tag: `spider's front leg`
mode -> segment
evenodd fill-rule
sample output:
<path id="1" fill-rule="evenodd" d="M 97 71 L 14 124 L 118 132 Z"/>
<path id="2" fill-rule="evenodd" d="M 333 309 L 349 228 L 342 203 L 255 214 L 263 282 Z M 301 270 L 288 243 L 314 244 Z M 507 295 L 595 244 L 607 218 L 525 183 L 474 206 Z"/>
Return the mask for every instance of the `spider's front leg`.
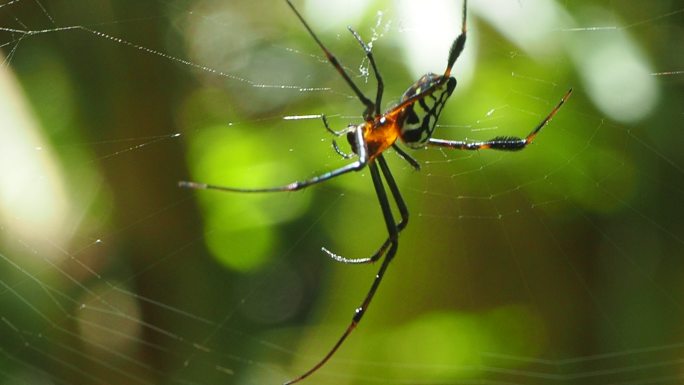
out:
<path id="1" fill-rule="evenodd" d="M 409 215 L 408 209 L 402 197 L 398 187 L 382 154 L 376 158 L 380 166 L 380 168 L 401 216 L 401 220 L 395 225 L 397 235 L 405 228 L 408 223 Z M 322 249 L 329 257 L 338 262 L 348 264 L 364 264 L 373 263 L 380 259 L 386 253 L 388 249 L 393 243 L 392 232 L 390 232 L 390 236 L 385 241 L 370 257 L 364 258 L 347 258 L 332 252 L 324 247 Z"/>
<path id="2" fill-rule="evenodd" d="M 291 191 L 296 191 L 331 179 L 342 175 L 352 171 L 358 171 L 364 168 L 369 162 L 369 156 L 366 142 L 360 125 L 350 132 L 357 144 L 356 149 L 359 160 L 339 168 L 306 180 L 297 181 L 284 185 L 272 187 L 260 188 L 244 188 L 223 186 L 187 181 L 181 181 L 177 184 L 182 188 L 197 189 L 209 189 L 229 192 L 248 193 L 282 192 Z"/>
<path id="3" fill-rule="evenodd" d="M 373 182 L 378 199 L 382 209 L 383 215 L 389 236 L 389 240 L 390 244 L 384 259 L 369 290 L 360 305 L 355 310 L 354 314 L 350 323 L 327 354 L 316 364 L 310 369 L 299 376 L 285 383 L 284 385 L 290 385 L 298 382 L 308 377 L 324 365 L 334 354 L 360 322 L 365 314 L 379 286 L 390 263 L 393 259 L 398 248 L 398 237 L 399 229 L 397 224 L 395 224 L 386 191 L 385 191 L 379 171 L 374 161 L 370 161 L 369 166 Z M 388 179 L 389 170 L 381 154 L 377 158 L 381 166 L 382 171 L 393 195 L 395 195 L 396 184 L 392 187 L 393 181 L 390 175 Z"/>

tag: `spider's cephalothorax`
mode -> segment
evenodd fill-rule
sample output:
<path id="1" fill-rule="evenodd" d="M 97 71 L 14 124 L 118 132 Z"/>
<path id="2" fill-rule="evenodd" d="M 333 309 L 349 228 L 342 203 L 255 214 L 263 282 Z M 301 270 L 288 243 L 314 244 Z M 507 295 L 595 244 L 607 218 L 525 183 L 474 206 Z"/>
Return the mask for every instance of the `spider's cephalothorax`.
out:
<path id="1" fill-rule="evenodd" d="M 347 139 L 354 153 L 358 154 L 359 143 L 357 143 L 355 131 L 362 130 L 365 144 L 370 160 L 374 159 L 388 148 L 395 145 L 395 141 L 399 138 L 408 146 L 412 148 L 418 148 L 426 146 L 433 133 L 442 110 L 447 100 L 453 92 L 457 83 L 454 77 L 446 77 L 432 73 L 428 73 L 422 77 L 404 92 L 399 104 L 408 102 L 404 108 L 392 107 L 382 115 L 376 116 L 373 120 L 365 122 L 359 125 L 351 125 L 346 128 Z"/>
<path id="2" fill-rule="evenodd" d="M 463 140 L 445 140 L 432 137 L 444 104 L 456 87 L 456 80 L 451 75 L 452 67 L 464 48 L 466 39 L 466 22 L 467 0 L 463 0 L 463 10 L 461 31 L 451 45 L 444 74 L 440 75 L 430 73 L 423 76 L 404 93 L 399 103 L 381 114 L 380 108 L 384 85 L 370 48 L 354 30 L 348 28 L 363 49 L 378 83 L 376 96 L 374 101 L 365 96 L 357 86 L 335 56 L 326 48 L 290 1 L 286 0 L 289 6 L 324 53 L 329 61 L 365 107 L 362 115 L 363 123 L 349 126 L 340 132 L 330 129 L 325 114 L 321 116 L 325 128 L 337 137 L 346 135 L 354 154 L 347 154 L 341 151 L 333 140 L 334 149 L 345 158 L 357 157 L 357 161 L 309 179 L 273 187 L 259 188 L 245 188 L 229 187 L 190 182 L 179 182 L 180 187 L 248 193 L 294 191 L 314 185 L 353 171 L 358 171 L 368 167 L 388 233 L 387 240 L 368 258 L 348 259 L 322 248 L 330 257 L 339 262 L 351 264 L 373 263 L 382 259 L 379 269 L 364 299 L 354 313 L 351 322 L 329 352 L 309 370 L 284 384 L 293 384 L 311 375 L 328 361 L 362 319 L 381 282 L 388 267 L 398 249 L 399 233 L 407 226 L 409 215 L 408 209 L 384 157 L 384 151 L 391 148 L 414 168 L 419 169 L 420 165 L 396 143 L 400 137 L 403 143 L 412 148 L 432 146 L 463 150 L 491 149 L 508 151 L 521 150 L 531 143 L 542 128 L 547 125 L 570 95 L 573 89 L 568 90 L 554 109 L 525 137 L 499 136 L 487 141 L 475 142 Z M 402 219 L 396 222 L 385 185 L 386 185 Z"/>
<path id="3" fill-rule="evenodd" d="M 402 102 L 407 100 L 414 96 L 423 94 L 424 96 L 406 107 L 399 117 L 399 124 L 401 128 L 401 138 L 406 145 L 412 148 L 417 148 L 424 147 L 432 136 L 438 120 L 446 101 L 451 96 L 457 84 L 455 77 L 450 77 L 444 82 L 444 76 L 430 73 L 423 76 L 415 83 L 405 91 L 402 97 Z M 428 95 L 427 92 L 432 88 L 434 88 Z"/>

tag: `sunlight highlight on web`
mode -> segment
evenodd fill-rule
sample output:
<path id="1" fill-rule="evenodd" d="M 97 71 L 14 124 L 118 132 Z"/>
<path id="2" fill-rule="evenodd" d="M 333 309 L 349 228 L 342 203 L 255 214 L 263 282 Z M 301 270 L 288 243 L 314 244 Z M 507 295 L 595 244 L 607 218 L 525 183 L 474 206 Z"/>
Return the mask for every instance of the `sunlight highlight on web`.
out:
<path id="1" fill-rule="evenodd" d="M 56 242 L 68 236 L 68 229 L 73 219 L 69 215 L 72 208 L 68 198 L 62 172 L 55 155 L 51 150 L 50 145 L 41 135 L 35 119 L 23 101 L 19 87 L 7 67 L 0 67 L 0 120 L 0 195 L 0 211 L 3 225 L 7 227 L 12 235 L 24 239 L 49 239 Z"/>

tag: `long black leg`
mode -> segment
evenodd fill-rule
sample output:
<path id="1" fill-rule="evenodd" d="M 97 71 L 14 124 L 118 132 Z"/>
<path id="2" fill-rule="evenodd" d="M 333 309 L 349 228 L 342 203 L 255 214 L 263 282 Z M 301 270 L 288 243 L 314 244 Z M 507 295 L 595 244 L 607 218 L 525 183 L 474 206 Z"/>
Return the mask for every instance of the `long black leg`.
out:
<path id="1" fill-rule="evenodd" d="M 401 221 L 396 224 L 397 232 L 401 232 L 406 226 L 408 222 L 409 216 L 408 208 L 403 199 L 391 172 L 382 154 L 377 157 L 381 169 L 401 216 Z M 376 262 L 385 252 L 392 243 L 392 238 L 388 237 L 381 247 L 372 255 L 367 258 L 349 259 L 333 253 L 326 249 L 322 248 L 328 255 L 336 261 L 347 264 L 364 264 Z"/>
<path id="2" fill-rule="evenodd" d="M 349 26 L 348 29 L 354 36 L 361 46 L 365 53 L 373 69 L 377 82 L 377 89 L 375 105 L 375 113 L 377 116 L 381 115 L 381 102 L 384 90 L 384 83 L 375 63 L 374 57 L 369 46 L 364 42 L 358 33 Z"/>
<path id="3" fill-rule="evenodd" d="M 326 363 L 338 349 L 359 323 L 367 310 L 384 276 L 386 270 L 396 253 L 398 246 L 398 230 L 393 217 L 386 192 L 382 183 L 380 174 L 375 163 L 371 162 L 369 167 L 378 199 L 380 203 L 391 242 L 391 246 L 388 251 L 369 290 L 361 304 L 355 311 L 351 322 L 331 350 L 325 355 L 323 359 L 305 373 L 291 380 L 284 383 L 284 385 L 291 385 L 311 375 Z"/>
<path id="4" fill-rule="evenodd" d="M 241 188 L 213 185 L 202 183 L 183 181 L 179 182 L 179 187 L 194 189 L 208 189 L 232 192 L 249 193 L 277 192 L 292 191 L 299 190 L 344 174 L 353 171 L 357 171 L 365 167 L 369 160 L 366 143 L 363 134 L 363 130 L 357 128 L 354 132 L 356 136 L 356 143 L 360 144 L 357 149 L 359 158 L 358 160 L 345 166 L 303 181 L 297 181 L 281 186 L 262 188 Z"/>
<path id="5" fill-rule="evenodd" d="M 315 41 L 324 52 L 329 62 L 334 66 L 337 71 L 344 79 L 359 99 L 366 107 L 364 114 L 364 119 L 367 121 L 372 120 L 372 115 L 375 110 L 375 107 L 372 101 L 365 96 L 355 84 L 334 55 L 326 48 L 304 19 L 291 2 L 290 0 L 286 0 L 287 3 Z"/>
<path id="6" fill-rule="evenodd" d="M 487 141 L 479 142 L 457 141 L 430 138 L 427 145 L 463 150 L 470 150 L 491 149 L 509 151 L 515 151 L 523 149 L 532 142 L 541 129 L 547 125 L 570 96 L 573 90 L 570 88 L 550 113 L 524 138 L 508 136 L 497 137 Z"/>
<path id="7" fill-rule="evenodd" d="M 396 224 L 398 232 L 402 231 L 406 226 L 408 224 L 409 214 L 408 208 L 403 198 L 392 174 L 382 154 L 377 157 L 381 170 L 394 199 L 401 216 L 401 221 Z M 386 241 L 390 242 L 392 241 L 391 237 Z"/>
<path id="8" fill-rule="evenodd" d="M 464 48 L 466 40 L 467 25 L 466 21 L 467 7 L 467 0 L 463 0 L 462 23 L 461 32 L 459 36 L 455 39 L 451 46 L 449 55 L 448 62 L 445 72 L 443 76 L 446 80 L 449 77 L 453 66 L 455 62 L 462 52 Z"/>
<path id="9" fill-rule="evenodd" d="M 435 84 L 422 92 L 404 100 L 398 105 L 393 108 L 395 109 L 402 109 L 426 97 L 426 95 L 432 94 L 435 90 L 443 86 L 450 78 L 453 66 L 463 50 L 466 42 L 467 26 L 466 20 L 467 8 L 467 0 L 464 0 L 463 4 L 462 23 L 461 32 L 453 42 L 449 52 L 448 62 L 444 73 L 439 81 L 435 82 Z"/>

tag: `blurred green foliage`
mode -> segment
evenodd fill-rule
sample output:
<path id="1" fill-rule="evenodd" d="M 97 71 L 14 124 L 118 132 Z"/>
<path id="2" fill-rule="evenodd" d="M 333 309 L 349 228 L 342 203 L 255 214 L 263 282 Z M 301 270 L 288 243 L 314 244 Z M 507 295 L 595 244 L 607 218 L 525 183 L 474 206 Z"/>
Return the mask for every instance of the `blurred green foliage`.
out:
<path id="1" fill-rule="evenodd" d="M 278 383 L 307 369 L 327 352 L 347 324 L 375 275 L 377 266 L 342 266 L 328 259 L 321 246 L 350 258 L 366 257 L 387 237 L 370 178 L 365 170 L 295 193 L 254 195 L 178 189 L 177 181 L 186 180 L 239 187 L 270 187 L 317 175 L 347 163 L 332 149 L 331 138 L 318 118 L 300 118 L 325 113 L 335 130 L 359 122 L 363 108 L 283 1 L 43 2 L 0 5 L 0 50 L 6 59 L 0 70 L 17 77 L 23 94 L 5 94 L 28 104 L 62 171 L 73 208 L 65 238 L 51 239 L 39 231 L 30 238 L 13 233 L 14 217 L 5 211 L 0 248 L 0 341 L 0 383 L 154 383 L 249 384 Z M 436 136 L 476 140 L 505 135 L 524 136 L 556 103 L 570 85 L 576 93 L 526 151 L 515 153 L 428 150 L 412 152 L 424 167 L 417 173 L 394 153 L 386 154 L 412 214 L 396 257 L 362 325 L 310 383 L 551 383 L 559 378 L 578 385 L 611 382 L 594 373 L 619 368 L 609 379 L 614 383 L 681 376 L 681 348 L 667 348 L 682 340 L 682 190 L 682 74 L 654 75 L 657 93 L 653 111 L 633 121 L 611 118 L 592 93 L 587 70 L 618 71 L 620 62 L 613 68 L 582 66 L 582 47 L 614 26 L 639 49 L 653 73 L 681 70 L 682 14 L 674 2 L 514 2 L 520 9 L 541 4 L 563 10 L 556 29 L 544 31 L 549 53 L 542 55 L 518 43 L 490 18 L 493 7 L 472 0 L 467 48 L 455 69 L 460 85 L 443 112 Z M 370 42 L 385 82 L 385 107 L 392 105 L 415 79 L 409 42 L 416 26 L 400 14 L 405 2 L 346 3 L 356 18 L 348 22 Z M 375 94 L 375 80 L 357 43 L 345 29 L 324 25 L 344 23 L 344 14 L 314 14 L 315 6 L 299 0 L 298 7 L 367 95 Z M 94 343 L 89 327 L 126 344 Z M 447 48 L 425 41 L 442 59 L 431 70 L 442 72 Z M 110 326 L 136 318 L 136 332 Z M 92 321 L 91 312 L 109 315 L 112 322 Z M 530 29 L 542 20 L 524 20 Z M 613 94 L 617 102 L 633 95 Z"/>

